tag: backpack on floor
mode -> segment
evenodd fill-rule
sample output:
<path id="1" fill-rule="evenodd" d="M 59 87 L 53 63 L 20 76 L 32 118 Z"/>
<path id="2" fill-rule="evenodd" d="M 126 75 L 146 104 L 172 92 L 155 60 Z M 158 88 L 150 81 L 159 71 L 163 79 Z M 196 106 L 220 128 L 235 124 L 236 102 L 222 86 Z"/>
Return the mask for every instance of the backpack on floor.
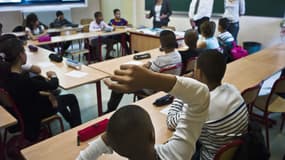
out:
<path id="1" fill-rule="evenodd" d="M 234 60 L 244 57 L 248 55 L 248 51 L 243 48 L 235 43 L 234 41 L 233 44 L 233 48 L 231 50 L 231 55 Z"/>

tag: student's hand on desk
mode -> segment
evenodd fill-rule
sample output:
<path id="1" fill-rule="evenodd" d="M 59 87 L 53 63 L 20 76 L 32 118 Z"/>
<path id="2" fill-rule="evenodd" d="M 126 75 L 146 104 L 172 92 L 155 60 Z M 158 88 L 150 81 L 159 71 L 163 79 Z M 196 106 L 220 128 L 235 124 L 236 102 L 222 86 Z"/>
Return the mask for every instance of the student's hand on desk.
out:
<path id="1" fill-rule="evenodd" d="M 134 92 L 141 89 L 149 86 L 148 83 L 151 83 L 150 80 L 152 73 L 153 72 L 144 67 L 136 65 L 121 65 L 120 70 L 116 70 L 111 78 L 112 81 L 108 80 L 104 80 L 104 82 L 109 88 L 118 92 Z"/>
<path id="2" fill-rule="evenodd" d="M 46 74 L 48 78 L 52 78 L 52 77 L 56 76 L 56 73 L 52 71 L 48 71 Z"/>

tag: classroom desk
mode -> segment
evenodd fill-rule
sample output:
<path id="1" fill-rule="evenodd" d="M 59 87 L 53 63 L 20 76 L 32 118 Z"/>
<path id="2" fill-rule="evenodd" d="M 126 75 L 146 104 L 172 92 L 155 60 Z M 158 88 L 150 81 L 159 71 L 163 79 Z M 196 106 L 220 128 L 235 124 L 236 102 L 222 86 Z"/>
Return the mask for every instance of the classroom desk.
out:
<path id="1" fill-rule="evenodd" d="M 17 123 L 17 119 L 15 118 L 1 106 L 0 107 L 0 129 L 5 128 L 6 128 L 13 125 Z"/>
<path id="2" fill-rule="evenodd" d="M 49 60 L 48 55 L 52 52 L 45 49 L 38 47 L 38 52 L 35 53 L 31 52 L 26 48 L 27 57 L 27 61 L 28 63 L 40 66 L 42 70 L 42 75 L 45 76 L 47 71 L 55 71 L 59 79 L 59 84 L 62 88 L 67 90 L 68 89 L 74 88 L 80 86 L 84 84 L 92 83 L 96 83 L 97 98 L 98 108 L 98 112 L 100 116 L 102 113 L 102 104 L 101 89 L 101 85 L 100 80 L 109 76 L 109 75 L 105 73 L 88 67 L 84 65 L 81 66 L 81 70 L 79 70 L 80 72 L 87 73 L 87 75 L 82 77 L 72 77 L 65 74 L 72 72 L 70 71 L 75 71 L 74 69 L 67 66 L 64 62 L 60 63 L 52 62 Z"/>
<path id="3" fill-rule="evenodd" d="M 150 59 L 134 60 L 133 57 L 136 54 L 115 58 L 116 59 L 107 60 L 102 62 L 96 63 L 89 65 L 90 67 L 104 72 L 108 74 L 113 74 L 115 70 L 120 68 L 120 65 L 131 62 L 135 62 L 143 64 L 151 60 L 152 59 L 156 58 L 156 57 L 164 54 L 164 52 L 158 51 L 160 50 L 156 48 L 156 49 L 149 50 L 144 52 L 138 53 L 137 54 L 149 53 L 151 54 L 151 58 Z"/>
<path id="4" fill-rule="evenodd" d="M 94 32 L 80 33 L 67 35 L 59 36 L 55 36 L 51 37 L 51 41 L 42 42 L 38 42 L 36 39 L 35 41 L 31 40 L 28 41 L 28 44 L 38 45 L 42 45 L 58 43 L 63 42 L 75 40 L 91 38 L 107 36 L 115 35 L 120 34 L 126 33 L 126 31 L 121 29 L 116 30 L 111 32 Z"/>
<path id="5" fill-rule="evenodd" d="M 143 31 L 139 30 L 131 29 L 130 31 L 129 29 L 130 37 L 131 51 L 141 52 L 153 49 L 158 48 L 161 46 L 159 36 L 155 31 L 148 31 L 147 29 L 141 30 Z M 184 41 L 184 35 L 180 34 L 177 34 L 177 41 Z M 180 31 L 179 33 L 181 33 Z"/>
<path id="6" fill-rule="evenodd" d="M 88 126 L 93 124 L 103 119 L 110 117 L 113 113 L 108 114 L 90 121 L 75 128 L 67 131 L 44 141 L 29 147 L 21 150 L 22 155 L 24 156 L 26 160 L 53 160 L 57 159 L 64 160 L 74 160 L 82 149 L 86 148 L 89 142 L 95 139 L 95 137 L 87 142 L 83 142 L 77 147 L 77 131 Z M 154 100 L 166 94 L 163 92 L 159 92 L 151 96 L 136 102 L 135 104 L 139 105 L 145 109 L 149 113 L 153 123 L 155 130 L 156 139 L 156 143 L 163 143 L 167 141 L 172 135 L 171 131 L 167 129 L 166 123 L 166 116 L 159 112 L 165 107 L 154 107 L 152 104 Z M 98 159 L 101 160 L 112 160 L 117 159 L 115 160 L 125 159 L 116 154 L 110 155 L 104 155 Z"/>
<path id="7" fill-rule="evenodd" d="M 54 28 L 50 28 L 46 31 L 49 33 L 58 33 L 68 31 L 79 31 L 80 32 L 82 30 L 85 25 L 80 25 L 77 27 L 68 27 Z"/>
<path id="8" fill-rule="evenodd" d="M 224 77 L 224 82 L 230 83 L 236 86 L 241 92 L 250 87 L 255 85 L 268 78 L 273 74 L 277 72 L 285 67 L 285 44 L 281 44 L 271 47 L 267 48 L 256 53 L 235 61 L 227 65 L 227 70 Z"/>
<path id="9" fill-rule="evenodd" d="M 1 106 L 0 107 L 0 129 L 4 129 L 17 123 L 17 119 L 16 119 L 8 112 Z M 0 132 L 0 159 L 4 157 L 5 155 L 5 145 L 2 140 L 2 132 Z"/>

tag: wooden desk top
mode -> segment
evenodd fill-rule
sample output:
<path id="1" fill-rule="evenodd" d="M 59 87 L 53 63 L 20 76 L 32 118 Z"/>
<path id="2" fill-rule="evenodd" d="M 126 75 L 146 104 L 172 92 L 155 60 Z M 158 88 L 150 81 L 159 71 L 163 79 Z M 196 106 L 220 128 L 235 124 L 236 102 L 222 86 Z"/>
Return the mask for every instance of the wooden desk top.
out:
<path id="1" fill-rule="evenodd" d="M 3 128 L 4 128 L 8 127 L 17 123 L 17 120 L 8 112 L 1 106 L 0 107 L 0 129 Z"/>
<path id="2" fill-rule="evenodd" d="M 49 33 L 63 32 L 66 31 L 76 31 L 74 30 L 78 31 L 82 30 L 84 26 L 85 25 L 80 25 L 77 27 L 69 27 L 55 28 L 50 28 L 46 31 Z"/>
<path id="3" fill-rule="evenodd" d="M 43 45 L 56 43 L 68 41 L 83 39 L 95 37 L 102 36 L 109 36 L 119 34 L 126 33 L 126 30 L 119 29 L 111 32 L 97 32 L 79 33 L 69 35 L 57 36 L 55 36 L 51 37 L 51 41 L 44 42 L 40 42 L 31 40 L 28 41 L 28 44 L 39 45 Z"/>
<path id="4" fill-rule="evenodd" d="M 246 89 L 259 83 L 264 80 L 268 78 L 273 74 L 277 72 L 285 67 L 285 44 L 280 44 L 260 51 L 256 53 L 235 61 L 227 65 L 227 70 L 223 81 L 235 85 L 241 92 Z"/>
<path id="5" fill-rule="evenodd" d="M 133 57 L 136 54 L 130 55 L 129 55 L 113 59 L 104 61 L 102 62 L 96 63 L 89 65 L 91 67 L 109 74 L 113 74 L 115 70 L 120 68 L 120 65 L 130 62 L 136 62 L 144 64 L 153 59 L 156 58 L 156 57 L 164 54 L 165 53 L 158 50 L 160 49 L 153 49 L 148 51 L 137 53 L 138 54 L 149 53 L 151 54 L 151 58 L 150 59 L 134 60 Z"/>
<path id="6" fill-rule="evenodd" d="M 83 84 L 91 83 L 102 79 L 108 77 L 109 75 L 105 73 L 88 67 L 84 65 L 82 65 L 81 70 L 77 70 L 81 72 L 87 73 L 87 75 L 83 77 L 77 77 L 79 78 L 69 76 L 65 74 L 72 71 L 78 71 L 74 69 L 67 66 L 64 61 L 61 63 L 51 62 L 48 57 L 51 52 L 52 54 L 52 52 L 42 48 L 38 47 L 38 52 L 35 53 L 31 52 L 26 48 L 27 58 L 27 63 L 28 63 L 40 66 L 42 70 L 42 75 L 45 76 L 47 71 L 52 71 L 56 72 L 59 79 L 59 83 L 62 88 L 66 89 L 70 89 L 79 86 Z"/>
<path id="7" fill-rule="evenodd" d="M 113 113 L 108 114 L 90 121 L 75 128 L 58 135 L 39 143 L 27 148 L 23 149 L 21 152 L 24 156 L 26 160 L 52 160 L 56 159 L 67 160 L 75 159 L 81 150 L 87 147 L 88 143 L 89 142 L 95 139 L 95 137 L 87 142 L 83 142 L 77 147 L 77 131 L 95 123 L 103 119 L 110 117 Z M 166 94 L 162 92 L 158 93 L 135 103 L 147 110 L 151 117 L 152 121 L 154 125 L 156 138 L 156 143 L 163 143 L 167 141 L 172 135 L 171 131 L 167 129 L 166 123 L 166 116 L 159 112 L 165 107 L 154 107 L 152 104 L 154 100 Z M 115 160 L 125 159 L 116 154 L 110 155 L 104 155 L 98 159 L 105 160 L 111 160 L 117 159 Z"/>

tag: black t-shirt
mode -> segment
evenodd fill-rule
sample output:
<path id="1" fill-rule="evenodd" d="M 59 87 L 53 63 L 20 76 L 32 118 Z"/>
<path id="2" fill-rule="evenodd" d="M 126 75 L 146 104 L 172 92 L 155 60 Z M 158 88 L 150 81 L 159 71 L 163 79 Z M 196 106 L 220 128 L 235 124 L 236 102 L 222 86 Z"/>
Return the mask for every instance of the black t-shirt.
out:
<path id="1" fill-rule="evenodd" d="M 52 78 L 48 80 L 40 76 L 36 76 L 32 78 L 28 74 L 10 73 L 5 83 L 4 87 L 9 94 L 10 94 L 17 106 L 19 111 L 22 116 L 24 122 L 25 130 L 25 137 L 30 140 L 35 140 L 38 136 L 39 131 L 40 127 L 40 123 L 43 118 L 53 115 L 57 112 L 52 106 L 47 96 L 43 96 L 39 94 L 39 91 L 47 91 L 56 89 L 58 86 L 58 78 Z"/>
<path id="2" fill-rule="evenodd" d="M 201 53 L 201 50 L 199 49 L 189 49 L 185 51 L 179 51 L 180 54 L 182 59 L 182 63 L 185 64 L 186 64 L 189 59 L 195 57 L 199 56 L 199 53 Z"/>

